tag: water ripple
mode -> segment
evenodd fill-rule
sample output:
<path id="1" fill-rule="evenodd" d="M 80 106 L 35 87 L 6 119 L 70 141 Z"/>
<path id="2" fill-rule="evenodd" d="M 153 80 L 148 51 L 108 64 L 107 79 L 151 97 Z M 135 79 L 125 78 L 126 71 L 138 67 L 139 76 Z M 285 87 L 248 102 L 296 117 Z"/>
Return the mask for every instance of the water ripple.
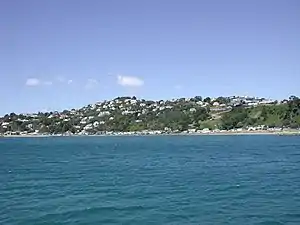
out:
<path id="1" fill-rule="evenodd" d="M 281 224 L 296 225 L 300 224 L 300 179 L 299 175 L 300 151 L 300 139 L 296 137 L 256 136 L 240 136 L 229 137 L 205 136 L 201 137 L 178 136 L 174 137 L 114 137 L 100 138 L 92 137 L 80 138 L 4 139 L 0 140 L 0 224 L 16 225 L 47 224 L 163 224 L 193 224 L 216 225 L 230 224 L 277 225 Z"/>

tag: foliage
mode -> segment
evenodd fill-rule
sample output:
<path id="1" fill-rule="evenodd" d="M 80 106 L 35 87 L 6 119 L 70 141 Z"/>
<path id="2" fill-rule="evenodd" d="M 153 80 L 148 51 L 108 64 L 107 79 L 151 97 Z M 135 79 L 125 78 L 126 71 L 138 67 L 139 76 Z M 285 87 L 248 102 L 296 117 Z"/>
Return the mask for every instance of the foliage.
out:
<path id="1" fill-rule="evenodd" d="M 228 112 L 223 111 L 218 113 L 210 112 L 210 108 L 198 102 L 206 102 L 209 104 L 216 102 L 227 105 L 230 98 L 220 97 L 212 101 L 210 97 L 202 98 L 200 95 L 190 99 L 182 98 L 175 100 L 160 101 L 138 100 L 134 97 L 119 97 L 111 101 L 106 101 L 93 105 L 89 105 L 80 109 L 65 110 L 61 112 L 54 112 L 40 113 L 28 115 L 11 113 L 6 115 L 0 119 L 0 133 L 12 132 L 19 133 L 23 132 L 30 133 L 38 132 L 47 134 L 80 133 L 94 134 L 106 131 L 134 131 L 151 130 L 182 131 L 190 129 L 202 129 L 206 128 L 213 129 L 228 129 L 264 125 L 270 127 L 283 127 L 300 128 L 300 98 L 293 96 L 290 97 L 286 104 L 279 104 L 261 105 L 250 107 L 241 106 L 232 108 L 232 110 Z"/>
<path id="2" fill-rule="evenodd" d="M 283 127 L 300 128 L 300 99 L 296 97 L 291 97 L 287 104 L 267 105 L 260 106 L 251 108 L 239 107 L 235 108 L 229 112 L 224 114 L 221 120 L 221 127 L 224 129 L 230 129 L 251 126 L 264 125 L 270 127 Z"/>

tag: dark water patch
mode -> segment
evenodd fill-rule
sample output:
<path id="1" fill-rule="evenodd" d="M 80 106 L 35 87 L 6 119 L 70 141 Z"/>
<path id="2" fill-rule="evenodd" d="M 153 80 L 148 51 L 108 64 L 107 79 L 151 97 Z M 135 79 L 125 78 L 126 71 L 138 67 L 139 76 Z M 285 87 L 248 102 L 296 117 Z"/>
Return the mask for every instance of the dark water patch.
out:
<path id="1" fill-rule="evenodd" d="M 280 222 L 274 221 L 265 221 L 257 223 L 257 225 L 283 225 L 285 224 Z"/>

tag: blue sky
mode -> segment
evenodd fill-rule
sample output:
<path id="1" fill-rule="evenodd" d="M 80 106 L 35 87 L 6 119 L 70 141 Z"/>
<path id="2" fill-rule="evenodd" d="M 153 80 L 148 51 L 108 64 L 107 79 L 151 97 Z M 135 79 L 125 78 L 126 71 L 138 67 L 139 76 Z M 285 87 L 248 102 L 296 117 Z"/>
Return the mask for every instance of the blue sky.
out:
<path id="1" fill-rule="evenodd" d="M 126 95 L 135 95 L 142 98 L 163 99 L 184 96 L 254 95 L 275 98 L 285 98 L 292 94 L 300 96 L 300 0 L 226 0 L 151 0 L 111 0 L 107 1 L 89 0 L 53 0 L 49 1 L 31 0 L 2 0 L 0 4 L 0 72 L 1 76 L 0 89 L 0 114 L 12 112 L 30 112 L 42 110 L 58 110 L 81 106 L 98 101 Z"/>

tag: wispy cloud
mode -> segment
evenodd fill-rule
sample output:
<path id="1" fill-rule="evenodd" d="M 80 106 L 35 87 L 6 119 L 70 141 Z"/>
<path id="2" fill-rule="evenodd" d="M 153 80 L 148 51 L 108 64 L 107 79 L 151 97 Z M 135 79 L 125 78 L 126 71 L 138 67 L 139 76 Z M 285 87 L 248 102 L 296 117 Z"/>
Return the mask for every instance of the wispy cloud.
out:
<path id="1" fill-rule="evenodd" d="M 37 86 L 41 84 L 41 81 L 39 79 L 35 78 L 28 78 L 26 81 L 25 85 L 28 86 Z"/>
<path id="2" fill-rule="evenodd" d="M 58 76 L 58 78 L 57 76 L 55 80 L 60 83 L 64 84 L 68 84 L 69 85 L 73 83 L 73 80 L 72 79 L 68 79 L 64 77 L 60 76 Z"/>
<path id="3" fill-rule="evenodd" d="M 99 82 L 95 79 L 88 79 L 85 85 L 85 88 L 88 89 L 92 89 L 98 86 L 99 84 Z"/>
<path id="4" fill-rule="evenodd" d="M 54 80 L 54 82 L 64 84 L 68 84 L 69 85 L 73 83 L 73 80 L 72 79 L 68 79 L 62 76 L 57 76 Z"/>
<path id="5" fill-rule="evenodd" d="M 135 87 L 139 87 L 144 85 L 144 81 L 141 79 L 137 77 L 132 76 L 128 76 L 118 75 L 117 77 L 117 81 L 119 85 L 124 86 Z"/>
<path id="6" fill-rule="evenodd" d="M 54 84 L 54 82 L 50 80 L 44 80 L 37 78 L 28 78 L 25 83 L 26 86 L 50 86 Z M 73 82 L 67 81 L 65 82 L 68 84 L 72 83 Z M 54 80 L 57 81 L 57 79 Z"/>

